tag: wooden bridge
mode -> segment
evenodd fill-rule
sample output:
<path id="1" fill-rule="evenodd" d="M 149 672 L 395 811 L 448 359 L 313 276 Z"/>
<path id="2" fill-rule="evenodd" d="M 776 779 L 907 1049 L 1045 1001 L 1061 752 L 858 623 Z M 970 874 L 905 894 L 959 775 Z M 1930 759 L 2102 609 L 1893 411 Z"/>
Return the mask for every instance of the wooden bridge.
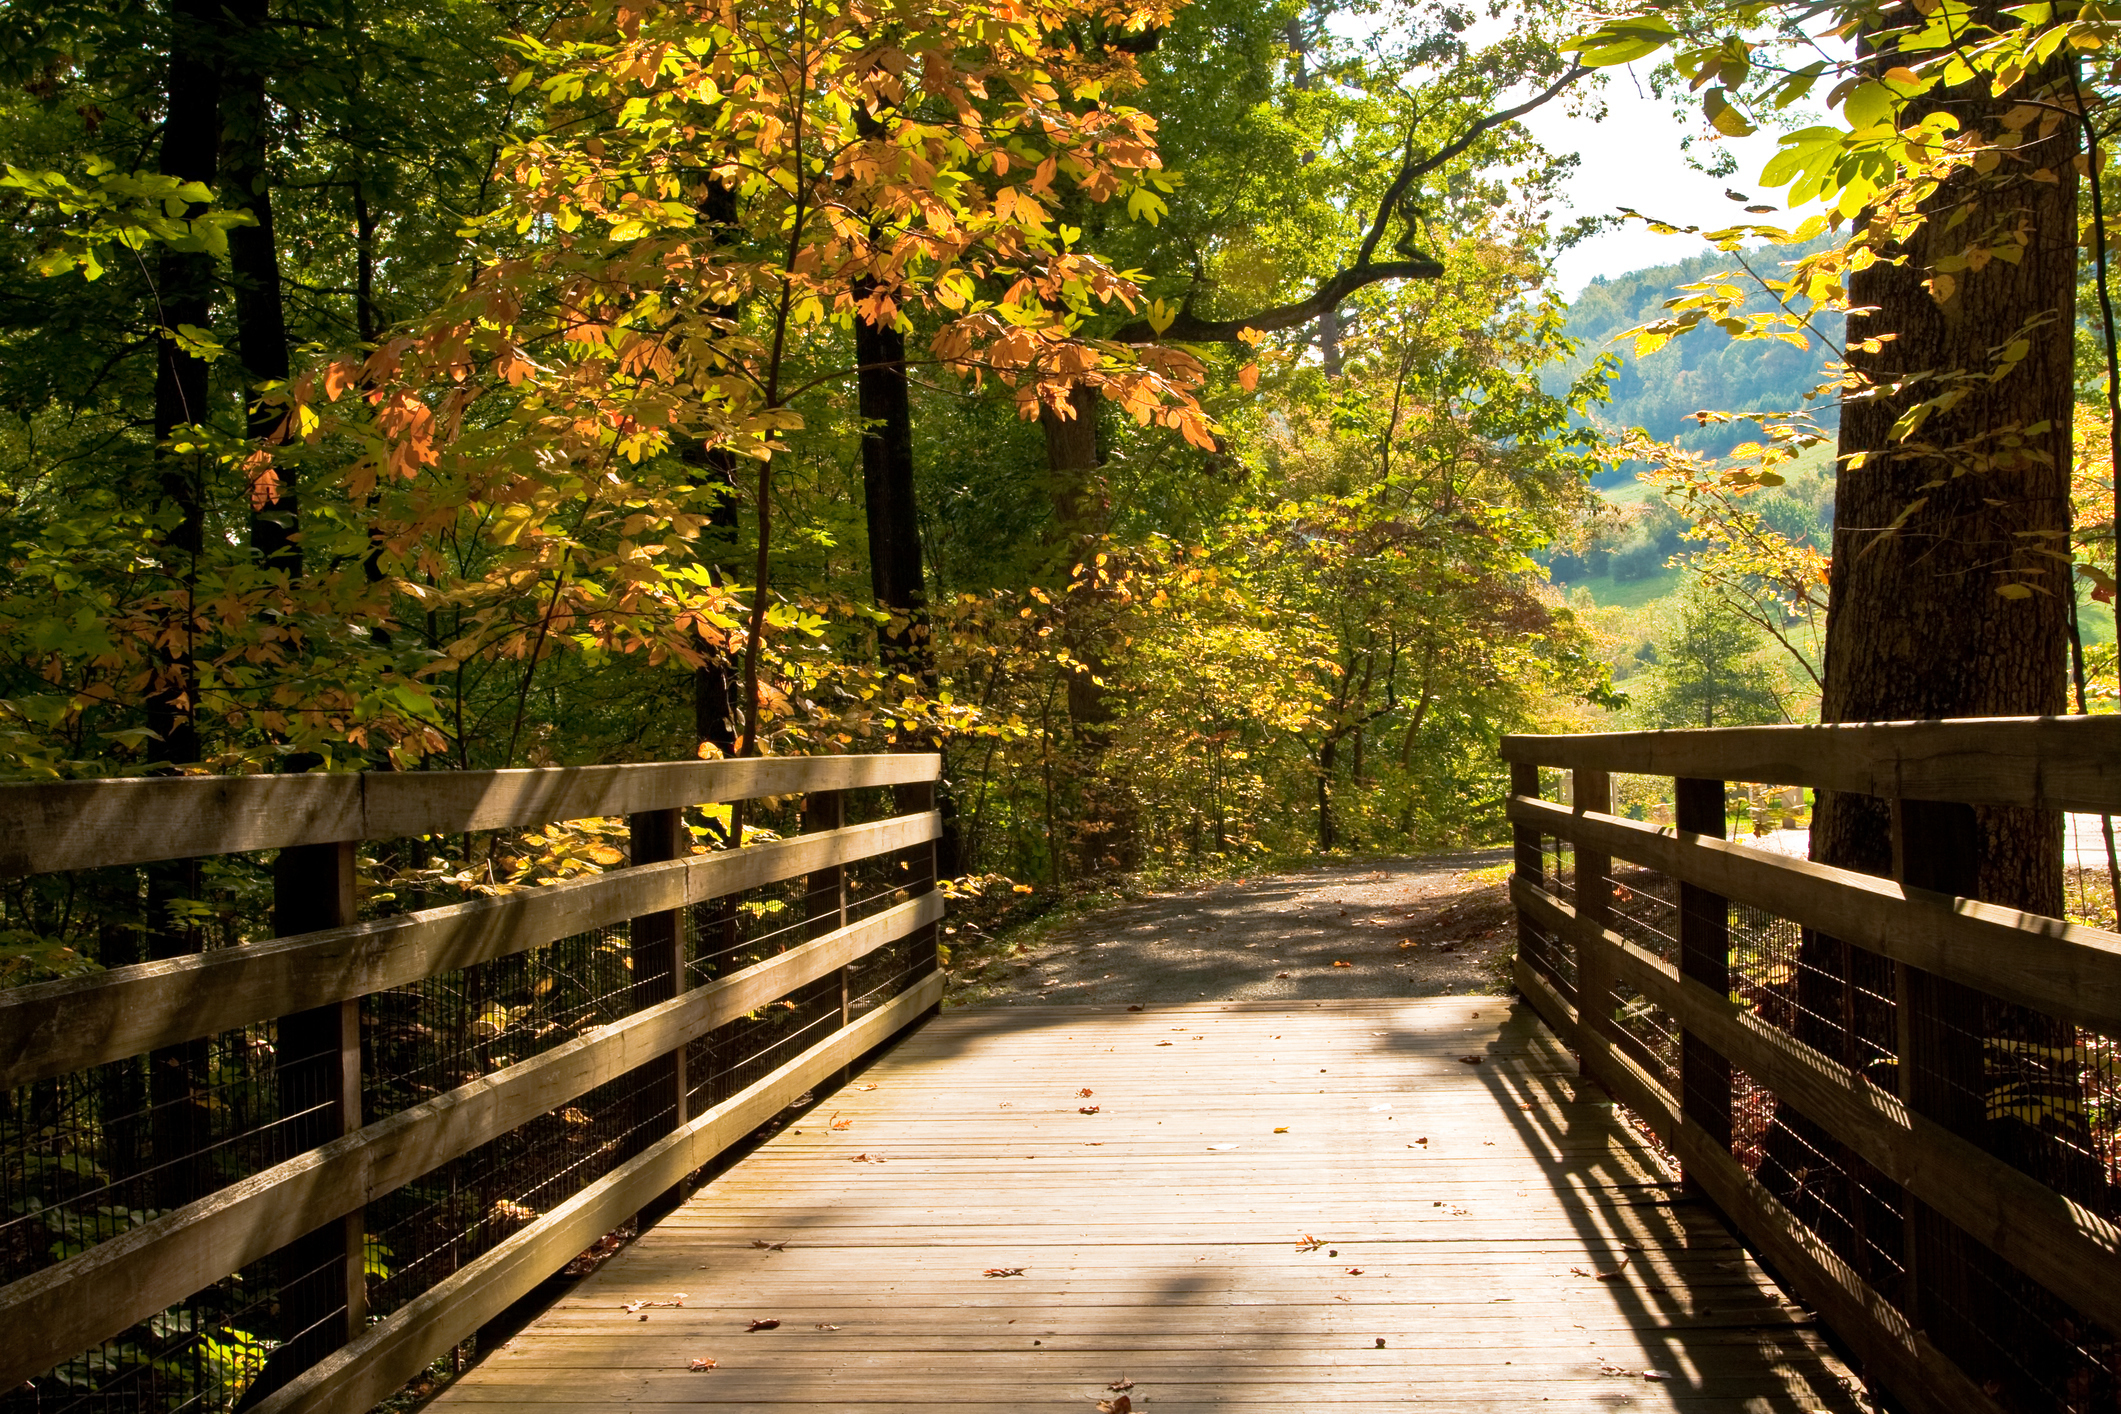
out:
<path id="1" fill-rule="evenodd" d="M 145 960 L 0 991 L 0 1411 L 359 1410 L 434 1394 L 445 1407 L 1227 1407 L 1854 1410 L 1864 1407 L 1819 1318 L 1873 1386 L 1913 1410 L 2111 1409 L 2121 1368 L 2121 1243 L 2115 1235 L 2121 937 L 1958 898 L 1928 859 L 1961 818 L 1927 801 L 2106 811 L 2121 803 L 2121 724 L 2111 720 L 1780 729 L 1511 740 L 1523 997 L 1146 1008 L 1044 1007 L 938 1014 L 935 757 L 900 755 L 518 771 L 151 780 L 0 787 L 0 871 L 15 907 L 97 908 L 147 943 Z M 1726 843 L 1726 781 L 1810 785 L 1901 801 L 1904 879 L 1878 880 Z M 1617 772 L 1662 776 L 1679 804 L 1676 830 L 1613 811 Z"/>

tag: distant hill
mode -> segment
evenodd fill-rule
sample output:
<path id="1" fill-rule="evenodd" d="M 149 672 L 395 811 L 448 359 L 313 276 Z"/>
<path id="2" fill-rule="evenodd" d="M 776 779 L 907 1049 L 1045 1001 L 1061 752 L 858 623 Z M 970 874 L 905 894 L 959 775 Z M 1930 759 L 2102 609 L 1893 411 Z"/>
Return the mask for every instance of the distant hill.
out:
<path id="1" fill-rule="evenodd" d="M 1629 342 L 1614 345 L 1614 336 L 1663 316 L 1665 302 L 1681 293 L 1681 287 L 1722 271 L 1741 271 L 1737 256 L 1710 250 L 1684 260 L 1590 282 L 1570 305 L 1566 330 L 1581 345 L 1575 357 L 1548 371 L 1550 388 L 1578 376 L 1600 353 L 1618 353 L 1622 365 L 1611 383 L 1612 401 L 1593 411 L 1590 421 L 1613 432 L 1638 425 L 1658 437 L 1700 452 L 1721 453 L 1750 437 L 1750 427 L 1699 427 L 1690 415 L 1702 409 L 1744 412 L 1799 407 L 1804 392 L 1818 382 L 1821 365 L 1835 355 L 1815 338 L 1809 351 L 1778 340 L 1733 340 L 1714 328 L 1697 329 L 1638 361 Z M 1743 253 L 1747 262 L 1763 275 L 1782 276 L 1785 264 L 1824 246 L 1824 241 L 1797 248 L 1763 247 Z M 1774 304 L 1755 282 L 1743 277 L 1735 282 L 1753 291 L 1747 309 L 1768 310 Z M 1822 316 L 1822 332 L 1838 344 L 1842 334 L 1841 316 Z M 1823 425 L 1834 426 L 1835 413 L 1828 407 L 1818 414 Z"/>

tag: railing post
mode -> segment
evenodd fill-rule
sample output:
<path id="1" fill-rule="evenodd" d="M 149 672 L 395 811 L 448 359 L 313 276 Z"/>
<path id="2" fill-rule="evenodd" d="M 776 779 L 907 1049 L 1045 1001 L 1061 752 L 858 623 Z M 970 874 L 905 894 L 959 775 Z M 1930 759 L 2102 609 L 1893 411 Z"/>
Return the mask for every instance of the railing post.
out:
<path id="1" fill-rule="evenodd" d="M 284 1336 L 244 1395 L 241 1406 L 253 1404 L 361 1333 L 367 1328 L 364 1211 L 358 1209 L 296 1240 L 279 1253 L 279 1323 Z M 276 1023 L 275 1062 L 285 1157 L 292 1157 L 361 1127 L 361 1047 L 359 998 L 280 1017 Z M 275 859 L 273 926 L 279 936 L 289 936 L 357 922 L 355 841 L 284 847 Z"/>
<path id="2" fill-rule="evenodd" d="M 915 978 L 923 978 L 938 970 L 939 927 L 931 922 L 909 935 L 909 974 Z M 936 809 L 938 782 L 922 781 L 893 787 L 895 807 L 900 814 L 923 813 Z M 916 879 L 907 891 L 909 896 L 917 897 L 935 890 L 938 856 L 935 842 L 931 841 L 908 852 Z M 937 1014 L 941 1009 L 938 1002 L 927 1014 Z"/>
<path id="3" fill-rule="evenodd" d="M 1576 965 L 1578 1023 L 1581 1033 L 1580 1068 L 1588 1075 L 1594 1036 L 1609 1039 L 1616 1029 L 1613 973 L 1604 948 L 1584 938 L 1578 942 Z M 1590 926 L 1602 930 L 1611 923 L 1611 857 L 1572 842 L 1577 916 Z M 1606 771 L 1582 769 L 1572 772 L 1573 812 L 1609 814 L 1611 810 L 1611 777 Z"/>
<path id="4" fill-rule="evenodd" d="M 844 865 L 834 863 L 807 875 L 805 893 L 806 938 L 817 938 L 847 924 L 847 895 Z M 809 834 L 841 829 L 845 823 L 845 794 L 839 790 L 806 794 L 802 808 L 802 833 Z M 850 1022 L 850 993 L 852 964 L 841 966 L 835 978 L 821 979 L 812 994 L 813 1000 L 828 997 L 836 979 L 839 1009 L 838 1028 L 845 1028 Z M 844 1067 L 839 1076 L 843 1084 L 847 1074 Z"/>
<path id="5" fill-rule="evenodd" d="M 632 973 L 629 1011 L 639 1011 L 674 998 L 687 985 L 680 910 L 666 910 L 631 918 L 629 959 Z M 637 1151 L 686 1122 L 687 1088 L 686 1048 L 681 1046 L 668 1055 L 646 1063 L 636 1074 L 634 1101 L 637 1122 L 631 1147 Z M 631 865 L 637 866 L 681 858 L 690 850 L 681 807 L 632 814 L 628 818 Z M 637 1231 L 646 1227 L 682 1202 L 682 1191 L 673 1186 L 643 1208 L 637 1218 Z"/>
<path id="6" fill-rule="evenodd" d="M 1981 994 L 1970 988 L 1896 961 L 1894 965 L 1899 1091 L 1910 1109 L 1977 1143 L 1986 1139 Z M 1909 1194 L 1905 1199 L 1905 1261 L 1912 1298 L 1908 1315 L 1936 1341 L 1955 1349 L 1958 1362 L 1985 1369 L 1974 1348 L 1958 1349 L 1962 1332 L 1985 1329 L 1995 1315 L 1993 1294 L 1972 1273 L 1977 1256 L 1966 1236 L 1927 1204 Z M 1963 804 L 1893 799 L 1890 806 L 1893 868 L 1903 886 L 1968 897 L 1976 894 L 1981 846 L 1980 827 L 1973 808 Z"/>
<path id="7" fill-rule="evenodd" d="M 1682 882 L 1679 886 L 1679 972 L 1704 985 L 1721 998 L 1730 992 L 1728 900 L 1703 888 Z M 1732 1081 L 1729 1061 L 1693 1034 L 1681 1032 L 1680 1085 L 1683 1116 L 1728 1152 L 1732 1136 Z M 1719 779 L 1679 778 L 1675 782 L 1675 825 L 1682 832 L 1722 839 L 1726 836 L 1725 783 Z"/>

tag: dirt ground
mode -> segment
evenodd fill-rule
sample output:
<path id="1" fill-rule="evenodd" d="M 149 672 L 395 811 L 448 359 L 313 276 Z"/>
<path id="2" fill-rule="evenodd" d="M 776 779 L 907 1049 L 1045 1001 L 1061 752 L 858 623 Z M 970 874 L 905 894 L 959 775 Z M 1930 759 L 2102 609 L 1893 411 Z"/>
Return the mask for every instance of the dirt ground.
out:
<path id="1" fill-rule="evenodd" d="M 992 944 L 954 936 L 948 1006 L 1112 1002 L 1147 1005 L 1210 1000 L 1292 1000 L 1506 992 L 1508 959 L 1514 941 L 1502 871 L 1509 853 L 1495 850 L 1312 868 L 1289 874 L 1248 878 L 1149 895 Z"/>

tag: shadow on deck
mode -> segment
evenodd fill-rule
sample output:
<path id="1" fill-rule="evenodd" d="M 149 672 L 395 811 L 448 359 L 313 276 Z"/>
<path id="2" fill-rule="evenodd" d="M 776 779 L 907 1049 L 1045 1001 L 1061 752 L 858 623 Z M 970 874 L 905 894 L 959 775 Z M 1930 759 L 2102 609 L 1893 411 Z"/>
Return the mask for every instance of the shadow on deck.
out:
<path id="1" fill-rule="evenodd" d="M 1411 1000 L 969 1010 L 931 1020 L 846 1088 L 714 1181 L 436 1400 L 442 1410 L 604 1411 L 657 1406 L 1089 1411 L 1125 1390 L 1135 1410 L 1238 1408 L 1777 1411 L 1862 1410 L 1856 1384 L 1805 1313 L 1775 1290 L 1706 1207 L 1684 1194 L 1528 1009 L 1501 997 Z"/>

